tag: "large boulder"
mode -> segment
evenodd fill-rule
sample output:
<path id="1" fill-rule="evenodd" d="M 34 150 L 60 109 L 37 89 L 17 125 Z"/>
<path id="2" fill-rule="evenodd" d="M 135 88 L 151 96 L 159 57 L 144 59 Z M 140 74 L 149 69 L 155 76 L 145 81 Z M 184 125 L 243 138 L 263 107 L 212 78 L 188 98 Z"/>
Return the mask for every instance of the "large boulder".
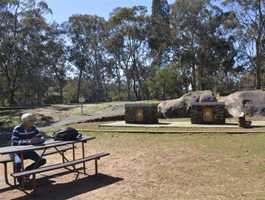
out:
<path id="1" fill-rule="evenodd" d="M 260 90 L 253 90 L 249 91 L 240 91 L 236 92 L 224 97 L 219 98 L 219 101 L 223 101 L 225 104 L 226 108 L 230 115 L 234 117 L 239 117 L 242 112 L 245 112 L 246 115 L 251 117 L 256 116 L 265 116 L 265 92 Z"/>
<path id="2" fill-rule="evenodd" d="M 195 102 L 215 102 L 216 100 L 211 90 L 205 90 L 203 91 L 198 91 L 190 92 L 177 99 L 169 100 L 161 102 L 158 106 L 158 111 L 163 117 L 167 118 L 182 117 L 186 117 L 190 116 L 190 112 L 191 104 Z"/>

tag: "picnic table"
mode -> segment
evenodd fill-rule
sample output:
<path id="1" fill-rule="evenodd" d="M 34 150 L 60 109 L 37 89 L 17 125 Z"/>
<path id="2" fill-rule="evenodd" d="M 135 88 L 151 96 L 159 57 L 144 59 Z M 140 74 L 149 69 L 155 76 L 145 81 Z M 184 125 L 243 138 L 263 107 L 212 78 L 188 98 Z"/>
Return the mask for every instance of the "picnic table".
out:
<path id="1" fill-rule="evenodd" d="M 85 164 L 89 161 L 95 160 L 95 174 L 98 174 L 98 168 L 97 161 L 101 158 L 109 155 L 109 153 L 98 153 L 93 155 L 85 156 L 85 143 L 91 140 L 95 140 L 95 137 L 83 137 L 72 141 L 55 141 L 54 139 L 50 139 L 46 140 L 43 144 L 39 145 L 31 145 L 9 146 L 0 148 L 0 155 L 8 155 L 17 154 L 21 156 L 22 163 L 21 164 L 21 172 L 15 172 L 14 169 L 15 169 L 13 159 L 7 159 L 0 161 L 0 164 L 4 164 L 4 176 L 6 184 L 17 188 L 17 178 L 22 177 L 33 175 L 33 188 L 36 189 L 36 174 L 44 172 L 51 171 L 59 169 L 64 168 L 73 172 L 80 172 L 76 169 L 76 165 L 83 164 L 82 168 L 85 175 L 86 173 L 86 168 Z M 23 153 L 29 151 L 29 150 L 40 151 L 40 160 L 45 156 L 58 153 L 62 158 L 60 163 L 50 165 L 46 165 L 42 167 L 36 169 L 30 170 L 25 170 L 24 165 Z M 11 184 L 8 178 L 8 170 L 7 163 L 13 163 L 13 171 L 11 174 L 14 180 L 14 184 Z M 81 143 L 82 149 L 82 158 L 76 159 L 76 151 L 75 151 L 77 143 Z M 70 159 L 65 156 L 65 152 L 70 150 L 72 151 L 72 158 Z M 21 187 L 24 188 L 23 181 Z M 70 166 L 74 169 L 69 169 Z M 49 149 L 53 151 L 48 152 Z"/>

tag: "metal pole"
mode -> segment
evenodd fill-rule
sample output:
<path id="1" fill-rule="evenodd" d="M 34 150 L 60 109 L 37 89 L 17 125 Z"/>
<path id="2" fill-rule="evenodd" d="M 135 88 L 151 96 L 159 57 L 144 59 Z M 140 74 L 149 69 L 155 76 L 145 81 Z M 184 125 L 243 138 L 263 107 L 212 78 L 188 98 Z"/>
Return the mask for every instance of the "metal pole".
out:
<path id="1" fill-rule="evenodd" d="M 83 103 L 81 103 L 81 113 L 83 116 Z"/>

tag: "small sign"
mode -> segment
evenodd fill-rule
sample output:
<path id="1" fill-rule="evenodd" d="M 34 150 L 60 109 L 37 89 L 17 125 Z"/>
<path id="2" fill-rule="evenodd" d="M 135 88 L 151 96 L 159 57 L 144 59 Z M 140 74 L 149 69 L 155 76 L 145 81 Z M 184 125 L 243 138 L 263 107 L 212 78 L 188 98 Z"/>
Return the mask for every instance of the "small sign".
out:
<path id="1" fill-rule="evenodd" d="M 80 103 L 85 103 L 85 101 L 86 101 L 84 97 L 80 97 L 79 100 Z"/>
<path id="2" fill-rule="evenodd" d="M 80 109 L 81 107 L 81 114 L 83 115 L 84 114 L 83 107 L 83 103 L 85 102 L 85 98 L 84 97 L 81 97 L 80 96 L 79 101 L 81 105 Z"/>

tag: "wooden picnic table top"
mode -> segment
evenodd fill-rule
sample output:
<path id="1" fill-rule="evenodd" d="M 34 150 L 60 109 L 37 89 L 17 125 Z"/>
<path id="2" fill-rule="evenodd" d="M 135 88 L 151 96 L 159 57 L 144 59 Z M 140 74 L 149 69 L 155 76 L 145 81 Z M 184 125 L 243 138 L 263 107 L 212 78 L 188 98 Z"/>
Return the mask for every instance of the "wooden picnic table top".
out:
<path id="1" fill-rule="evenodd" d="M 96 138 L 91 136 L 87 136 L 76 140 L 70 141 L 55 141 L 54 139 L 50 139 L 46 140 L 43 144 L 39 145 L 27 145 L 11 146 L 1 147 L 0 150 L 0 155 L 2 155 L 16 153 L 22 152 L 30 150 L 39 150 L 56 147 L 72 144 L 83 142 L 84 142 L 95 139 Z"/>

